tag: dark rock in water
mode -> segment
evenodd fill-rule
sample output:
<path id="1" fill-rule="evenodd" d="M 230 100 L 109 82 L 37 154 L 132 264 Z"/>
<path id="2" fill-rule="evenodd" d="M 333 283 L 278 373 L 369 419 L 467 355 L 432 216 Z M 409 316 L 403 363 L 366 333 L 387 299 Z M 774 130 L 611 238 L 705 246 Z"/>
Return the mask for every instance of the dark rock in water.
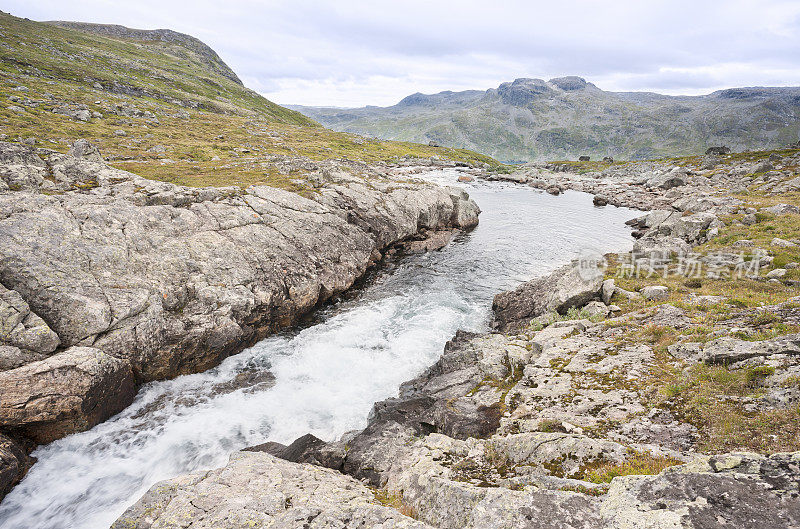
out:
<path id="1" fill-rule="evenodd" d="M 8 493 L 15 484 L 19 482 L 33 463 L 34 459 L 27 455 L 27 451 L 18 443 L 14 440 L 0 433 L 0 501 Z"/>
<path id="2" fill-rule="evenodd" d="M 579 159 L 579 161 L 583 162 L 587 162 L 590 161 L 590 156 L 580 156 Z"/>
<path id="3" fill-rule="evenodd" d="M 512 291 L 502 293 L 495 296 L 493 304 L 494 318 L 493 326 L 500 330 L 515 329 L 526 325 L 533 318 L 549 312 L 565 313 L 570 308 L 583 306 L 597 296 L 602 286 L 603 275 L 598 271 L 584 270 L 578 266 L 569 265 L 558 269 L 549 275 L 529 281 Z"/>
<path id="4" fill-rule="evenodd" d="M 455 230 L 436 230 L 434 231 L 426 232 L 421 240 L 413 240 L 405 242 L 400 245 L 403 250 L 407 253 L 418 254 L 441 249 L 447 245 L 455 234 Z"/>
<path id="5" fill-rule="evenodd" d="M 546 188 L 546 192 L 552 195 L 556 196 L 562 193 L 562 188 L 556 185 L 551 185 Z"/>
<path id="6" fill-rule="evenodd" d="M 731 153 L 731 149 L 726 146 L 717 146 L 708 148 L 705 154 L 710 155 L 725 155 Z"/>
<path id="7" fill-rule="evenodd" d="M 325 442 L 311 434 L 306 434 L 287 446 L 276 442 L 268 442 L 263 444 L 245 448 L 243 451 L 260 452 L 265 452 L 282 459 L 298 463 L 308 463 L 328 468 L 341 469 L 345 453 L 343 449 L 339 451 L 335 444 Z"/>
<path id="8" fill-rule="evenodd" d="M 609 203 L 608 199 L 604 196 L 600 195 L 595 195 L 593 199 L 593 204 L 596 206 L 605 206 Z"/>

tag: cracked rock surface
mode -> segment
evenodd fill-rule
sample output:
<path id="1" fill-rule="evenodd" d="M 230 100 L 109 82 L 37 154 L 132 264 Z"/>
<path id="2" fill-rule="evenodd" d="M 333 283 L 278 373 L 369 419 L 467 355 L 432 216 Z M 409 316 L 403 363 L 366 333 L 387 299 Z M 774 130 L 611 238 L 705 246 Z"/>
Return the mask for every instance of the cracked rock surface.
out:
<path id="1" fill-rule="evenodd" d="M 286 327 L 319 304 L 348 288 L 393 245 L 429 234 L 443 246 L 448 241 L 439 233 L 476 226 L 479 210 L 464 191 L 393 177 L 364 166 L 356 171 L 345 162 L 320 162 L 314 190 L 304 196 L 268 186 L 217 188 L 191 188 L 153 181 L 108 166 L 93 145 L 81 140 L 66 154 L 0 141 L 0 431 L 17 431 L 40 443 L 93 426 L 130 404 L 137 384 L 205 370 L 276 330 Z"/>
<path id="2" fill-rule="evenodd" d="M 266 527 L 290 529 L 303 527 L 319 529 L 348 528 L 380 528 L 431 529 L 429 525 L 400 514 L 397 510 L 380 504 L 371 490 L 362 483 L 336 471 L 307 464 L 295 464 L 259 452 L 237 452 L 232 455 L 229 464 L 221 469 L 193 474 L 158 483 L 151 488 L 140 501 L 130 508 L 112 525 L 113 529 L 187 528 L 208 529 L 223 527 Z"/>

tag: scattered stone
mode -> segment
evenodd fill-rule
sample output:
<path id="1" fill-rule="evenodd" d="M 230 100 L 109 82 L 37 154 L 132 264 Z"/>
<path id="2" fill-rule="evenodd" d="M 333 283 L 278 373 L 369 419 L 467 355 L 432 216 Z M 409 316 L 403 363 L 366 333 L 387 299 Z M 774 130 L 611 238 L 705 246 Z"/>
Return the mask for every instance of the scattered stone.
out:
<path id="1" fill-rule="evenodd" d="M 796 206 L 788 204 L 778 204 L 773 206 L 769 207 L 763 209 L 764 212 L 771 214 L 780 216 L 788 214 L 800 214 L 800 209 Z"/>
<path id="2" fill-rule="evenodd" d="M 657 307 L 655 312 L 650 319 L 650 323 L 657 326 L 670 327 L 676 329 L 681 329 L 687 327 L 691 322 L 682 309 L 669 304 L 662 304 Z"/>
<path id="3" fill-rule="evenodd" d="M 771 279 L 775 279 L 784 277 L 787 273 L 786 269 L 779 268 L 771 271 L 766 274 L 766 278 Z"/>
<path id="4" fill-rule="evenodd" d="M 669 298 L 669 291 L 668 287 L 662 286 L 648 286 L 641 289 L 640 292 L 645 299 L 652 301 L 663 301 Z"/>
<path id="5" fill-rule="evenodd" d="M 756 357 L 765 357 L 775 355 L 800 355 L 800 335 L 794 334 L 783 336 L 769 340 L 755 342 L 742 340 L 730 337 L 722 337 L 706 344 L 703 349 L 701 359 L 705 362 L 710 363 L 729 364 Z"/>
<path id="6" fill-rule="evenodd" d="M 609 304 L 616 290 L 615 281 L 614 279 L 608 279 L 603 281 L 601 288 L 601 297 L 604 304 Z"/>
<path id="7" fill-rule="evenodd" d="M 593 204 L 596 206 L 606 206 L 609 202 L 607 198 L 601 195 L 595 195 L 593 199 Z"/>
<path id="8" fill-rule="evenodd" d="M 717 155 L 719 156 L 729 154 L 731 153 L 731 149 L 726 146 L 719 146 L 717 147 L 709 147 L 705 153 L 705 154 L 710 155 Z"/>
<path id="9" fill-rule="evenodd" d="M 776 237 L 777 238 L 773 238 L 770 244 L 773 246 L 777 246 L 783 248 L 794 248 L 799 246 L 796 243 Z"/>
<path id="10" fill-rule="evenodd" d="M 578 266 L 567 265 L 546 276 L 525 283 L 513 291 L 502 293 L 495 296 L 493 304 L 494 318 L 494 327 L 501 330 L 507 330 L 524 326 L 532 319 L 545 313 L 555 311 L 563 314 L 570 308 L 583 306 L 597 296 L 601 288 L 603 280 L 602 273 L 598 270 L 585 270 Z"/>
<path id="11" fill-rule="evenodd" d="M 604 303 L 599 301 L 592 301 L 587 304 L 581 309 L 587 318 L 604 318 L 608 315 L 610 311 L 608 306 Z"/>

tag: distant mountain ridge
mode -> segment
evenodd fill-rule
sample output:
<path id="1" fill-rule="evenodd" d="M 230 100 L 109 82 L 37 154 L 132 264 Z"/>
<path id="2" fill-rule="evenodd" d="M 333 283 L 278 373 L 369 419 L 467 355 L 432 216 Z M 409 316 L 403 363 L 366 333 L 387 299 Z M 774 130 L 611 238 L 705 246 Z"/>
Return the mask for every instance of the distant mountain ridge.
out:
<path id="1" fill-rule="evenodd" d="M 469 148 L 503 160 L 573 159 L 584 154 L 596 157 L 611 156 L 623 159 L 640 159 L 701 153 L 710 145 L 726 145 L 736 150 L 782 147 L 800 140 L 800 87 L 748 87 L 727 89 L 700 96 L 671 96 L 648 92 L 608 92 L 581 77 L 569 76 L 549 80 L 522 78 L 488 90 L 448 91 L 432 94 L 413 93 L 391 107 L 335 108 L 286 105 L 333 129 L 388 139 L 422 142 L 432 141 L 445 146 Z"/>

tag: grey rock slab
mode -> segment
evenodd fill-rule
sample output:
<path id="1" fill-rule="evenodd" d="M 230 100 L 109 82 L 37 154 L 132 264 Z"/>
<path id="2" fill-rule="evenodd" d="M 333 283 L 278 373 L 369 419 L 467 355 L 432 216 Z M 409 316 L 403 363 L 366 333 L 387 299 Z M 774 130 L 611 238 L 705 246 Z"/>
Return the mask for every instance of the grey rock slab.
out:
<path id="1" fill-rule="evenodd" d="M 646 527 L 656 529 L 680 527 L 693 528 L 732 527 L 752 529 L 782 529 L 800 525 L 800 504 L 797 500 L 798 493 L 800 453 L 788 454 L 777 454 L 767 457 L 754 454 L 729 454 L 702 458 L 697 462 L 669 468 L 655 476 L 625 476 L 614 479 L 600 509 L 604 527 L 623 528 Z"/>
<path id="2" fill-rule="evenodd" d="M 358 481 L 333 470 L 306 464 L 295 464 L 260 452 L 237 452 L 232 455 L 227 466 L 220 469 L 188 475 L 156 484 L 112 525 L 112 529 L 149 529 L 173 527 L 190 527 L 200 529 L 231 529 L 243 527 L 268 527 L 289 529 L 303 527 L 326 529 L 353 527 L 376 527 L 418 529 L 431 529 L 431 526 L 403 515 L 398 510 L 380 504 L 371 490 Z"/>
<path id="3" fill-rule="evenodd" d="M 19 294 L 0 285 L 0 347 L 5 346 L 15 348 L 36 356 L 43 356 L 53 353 L 60 343 L 58 336 L 48 326 L 41 318 L 31 311 L 29 306 Z M 6 356 L 0 354 L 0 370 L 18 366 Z"/>
<path id="4" fill-rule="evenodd" d="M 793 334 L 763 341 L 745 341 L 730 337 L 722 337 L 707 343 L 703 348 L 701 359 L 708 363 L 733 363 L 756 357 L 766 357 L 774 355 L 800 355 L 800 335 Z"/>

